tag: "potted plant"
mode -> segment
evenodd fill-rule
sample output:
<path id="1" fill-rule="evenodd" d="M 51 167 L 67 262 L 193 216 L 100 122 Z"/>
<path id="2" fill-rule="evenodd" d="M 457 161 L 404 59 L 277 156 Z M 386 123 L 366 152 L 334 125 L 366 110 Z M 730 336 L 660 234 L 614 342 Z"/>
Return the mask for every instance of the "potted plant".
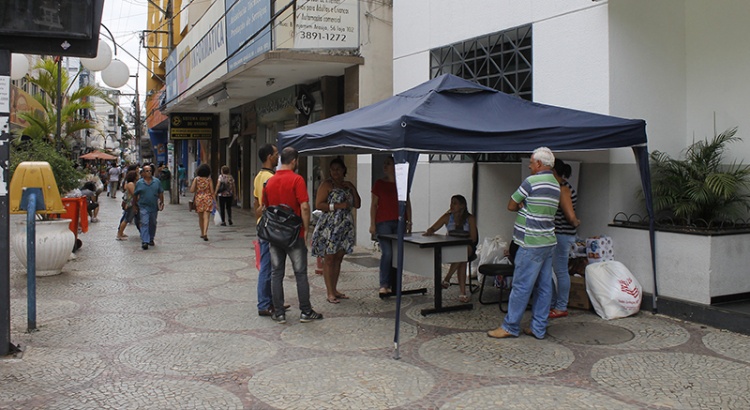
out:
<path id="1" fill-rule="evenodd" d="M 653 201 L 655 214 L 657 281 L 658 295 L 703 304 L 713 304 L 750 294 L 750 283 L 747 279 L 745 255 L 750 253 L 750 227 L 745 220 L 750 212 L 750 197 L 747 192 L 750 185 L 750 166 L 735 162 L 727 163 L 723 157 L 729 144 L 741 141 L 736 135 L 738 128 L 731 128 L 709 139 L 695 142 L 686 149 L 682 158 L 672 158 L 664 152 L 655 151 L 650 155 Z M 644 230 L 648 226 L 646 221 L 623 220 L 617 217 L 611 226 L 642 229 L 617 230 L 618 259 L 636 273 L 642 283 L 651 283 L 651 270 L 649 242 Z"/>
<path id="2" fill-rule="evenodd" d="M 662 152 L 654 151 L 650 156 L 651 162 L 653 201 L 658 220 L 663 224 L 671 220 L 676 227 L 707 228 L 731 225 L 736 218 L 746 216 L 750 206 L 750 196 L 746 193 L 750 182 L 750 166 L 734 163 L 725 166 L 723 159 L 727 144 L 742 141 L 736 135 L 737 127 L 727 130 L 710 140 L 698 141 L 687 148 L 683 159 L 674 159 Z"/>

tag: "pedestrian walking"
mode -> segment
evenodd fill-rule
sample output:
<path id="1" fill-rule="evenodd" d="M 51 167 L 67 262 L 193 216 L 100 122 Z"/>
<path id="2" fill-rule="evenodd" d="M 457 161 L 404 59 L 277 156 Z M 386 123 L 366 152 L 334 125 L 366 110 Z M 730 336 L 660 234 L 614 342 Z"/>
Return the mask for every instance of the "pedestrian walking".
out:
<path id="1" fill-rule="evenodd" d="M 140 233 L 142 245 L 142 249 L 146 250 L 151 246 L 155 246 L 154 238 L 156 233 L 158 212 L 163 210 L 164 200 L 163 189 L 158 179 L 151 177 L 154 170 L 153 165 L 144 165 L 141 171 L 141 179 L 138 180 L 135 186 L 134 197 L 139 209 L 140 221 L 141 226 Z"/>
<path id="2" fill-rule="evenodd" d="M 127 240 L 128 236 L 123 233 L 127 225 L 132 222 L 137 211 L 137 207 L 134 199 L 135 185 L 137 178 L 137 171 L 128 171 L 125 177 L 124 184 L 124 190 L 122 204 L 123 213 L 120 222 L 116 238 L 117 240 L 122 241 Z"/>
<path id="3" fill-rule="evenodd" d="M 236 190 L 235 180 L 230 173 L 230 168 L 224 164 L 221 169 L 221 174 L 218 178 L 215 196 L 219 205 L 219 209 L 221 220 L 221 226 L 226 226 L 228 221 L 229 225 L 233 225 L 232 216 L 232 206 Z"/>
<path id="4" fill-rule="evenodd" d="M 185 196 L 185 191 L 187 187 L 187 172 L 185 167 L 181 164 L 179 164 L 178 167 L 177 173 L 178 177 L 179 191 L 180 196 Z"/>
<path id="5" fill-rule="evenodd" d="M 211 167 L 207 164 L 201 164 L 196 171 L 196 176 L 193 180 L 190 189 L 190 193 L 195 193 L 194 201 L 196 212 L 198 215 L 201 237 L 204 241 L 208 241 L 207 233 L 210 222 L 211 211 L 214 209 L 214 186 L 211 177 Z"/>

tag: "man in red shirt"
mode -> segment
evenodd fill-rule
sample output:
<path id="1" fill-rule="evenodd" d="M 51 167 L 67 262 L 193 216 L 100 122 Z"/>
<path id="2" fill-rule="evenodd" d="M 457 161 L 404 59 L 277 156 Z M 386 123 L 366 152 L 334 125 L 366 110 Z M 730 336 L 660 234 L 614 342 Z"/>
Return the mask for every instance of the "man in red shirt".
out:
<path id="1" fill-rule="evenodd" d="M 307 240 L 309 229 L 310 214 L 309 197 L 304 179 L 296 173 L 299 155 L 295 148 L 287 147 L 280 154 L 281 165 L 274 175 L 267 182 L 262 196 L 264 206 L 274 206 L 284 204 L 292 208 L 303 220 L 303 228 L 297 241 L 290 247 L 284 247 L 270 244 L 272 300 L 274 309 L 272 319 L 280 323 L 286 323 L 284 304 L 284 296 L 283 281 L 285 274 L 286 257 L 288 254 L 294 270 L 301 313 L 299 321 L 304 323 L 322 319 L 324 317 L 312 309 L 310 301 L 310 292 L 307 271 Z"/>

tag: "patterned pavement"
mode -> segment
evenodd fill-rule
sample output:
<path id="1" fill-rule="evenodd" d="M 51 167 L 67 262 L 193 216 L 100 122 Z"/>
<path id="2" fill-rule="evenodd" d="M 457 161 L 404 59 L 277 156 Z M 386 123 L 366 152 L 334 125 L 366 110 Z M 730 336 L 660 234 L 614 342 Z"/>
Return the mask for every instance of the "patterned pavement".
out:
<path id="1" fill-rule="evenodd" d="M 37 332 L 26 333 L 26 271 L 11 252 L 11 288 L 12 342 L 21 346 L 22 353 L 0 359 L 0 409 L 99 409 L 103 408 L 186 409 L 491 409 L 503 408 L 750 409 L 750 337 L 645 312 L 629 318 L 605 322 L 592 312 L 572 310 L 569 317 L 551 321 L 547 338 L 541 341 L 527 336 L 501 340 L 487 338 L 485 331 L 497 327 L 503 318 L 496 305 L 474 304 L 474 310 L 421 316 L 420 310 L 432 305 L 432 294 L 403 296 L 398 360 L 394 359 L 395 300 L 377 297 L 377 255 L 368 249 L 358 249 L 343 262 L 340 289 L 352 298 L 335 305 L 326 303 L 323 278 L 314 274 L 315 260 L 309 259 L 312 304 L 326 319 L 304 324 L 298 321 L 295 284 L 288 266 L 285 294 L 292 307 L 283 326 L 256 314 L 256 269 L 251 242 L 256 234 L 250 213 L 235 209 L 234 226 L 209 228 L 209 243 L 200 239 L 196 214 L 188 212 L 186 204 L 168 206 L 160 215 L 155 247 L 143 252 L 135 228 L 128 226 L 129 241 L 115 241 L 120 201 L 101 196 L 100 221 L 80 236 L 85 244 L 59 275 L 37 279 Z M 431 287 L 431 278 L 410 272 L 404 276 L 407 287 Z M 453 303 L 459 294 L 454 286 L 443 295 Z"/>

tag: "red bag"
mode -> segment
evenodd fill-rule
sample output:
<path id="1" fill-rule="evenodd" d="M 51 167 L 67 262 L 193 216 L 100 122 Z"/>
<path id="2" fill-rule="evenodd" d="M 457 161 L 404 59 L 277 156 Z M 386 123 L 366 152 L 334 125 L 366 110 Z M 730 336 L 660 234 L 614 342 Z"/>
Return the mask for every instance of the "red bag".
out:
<path id="1" fill-rule="evenodd" d="M 258 271 L 260 270 L 261 254 L 260 244 L 258 240 L 257 240 L 252 241 L 252 242 L 255 249 L 255 266 Z"/>

